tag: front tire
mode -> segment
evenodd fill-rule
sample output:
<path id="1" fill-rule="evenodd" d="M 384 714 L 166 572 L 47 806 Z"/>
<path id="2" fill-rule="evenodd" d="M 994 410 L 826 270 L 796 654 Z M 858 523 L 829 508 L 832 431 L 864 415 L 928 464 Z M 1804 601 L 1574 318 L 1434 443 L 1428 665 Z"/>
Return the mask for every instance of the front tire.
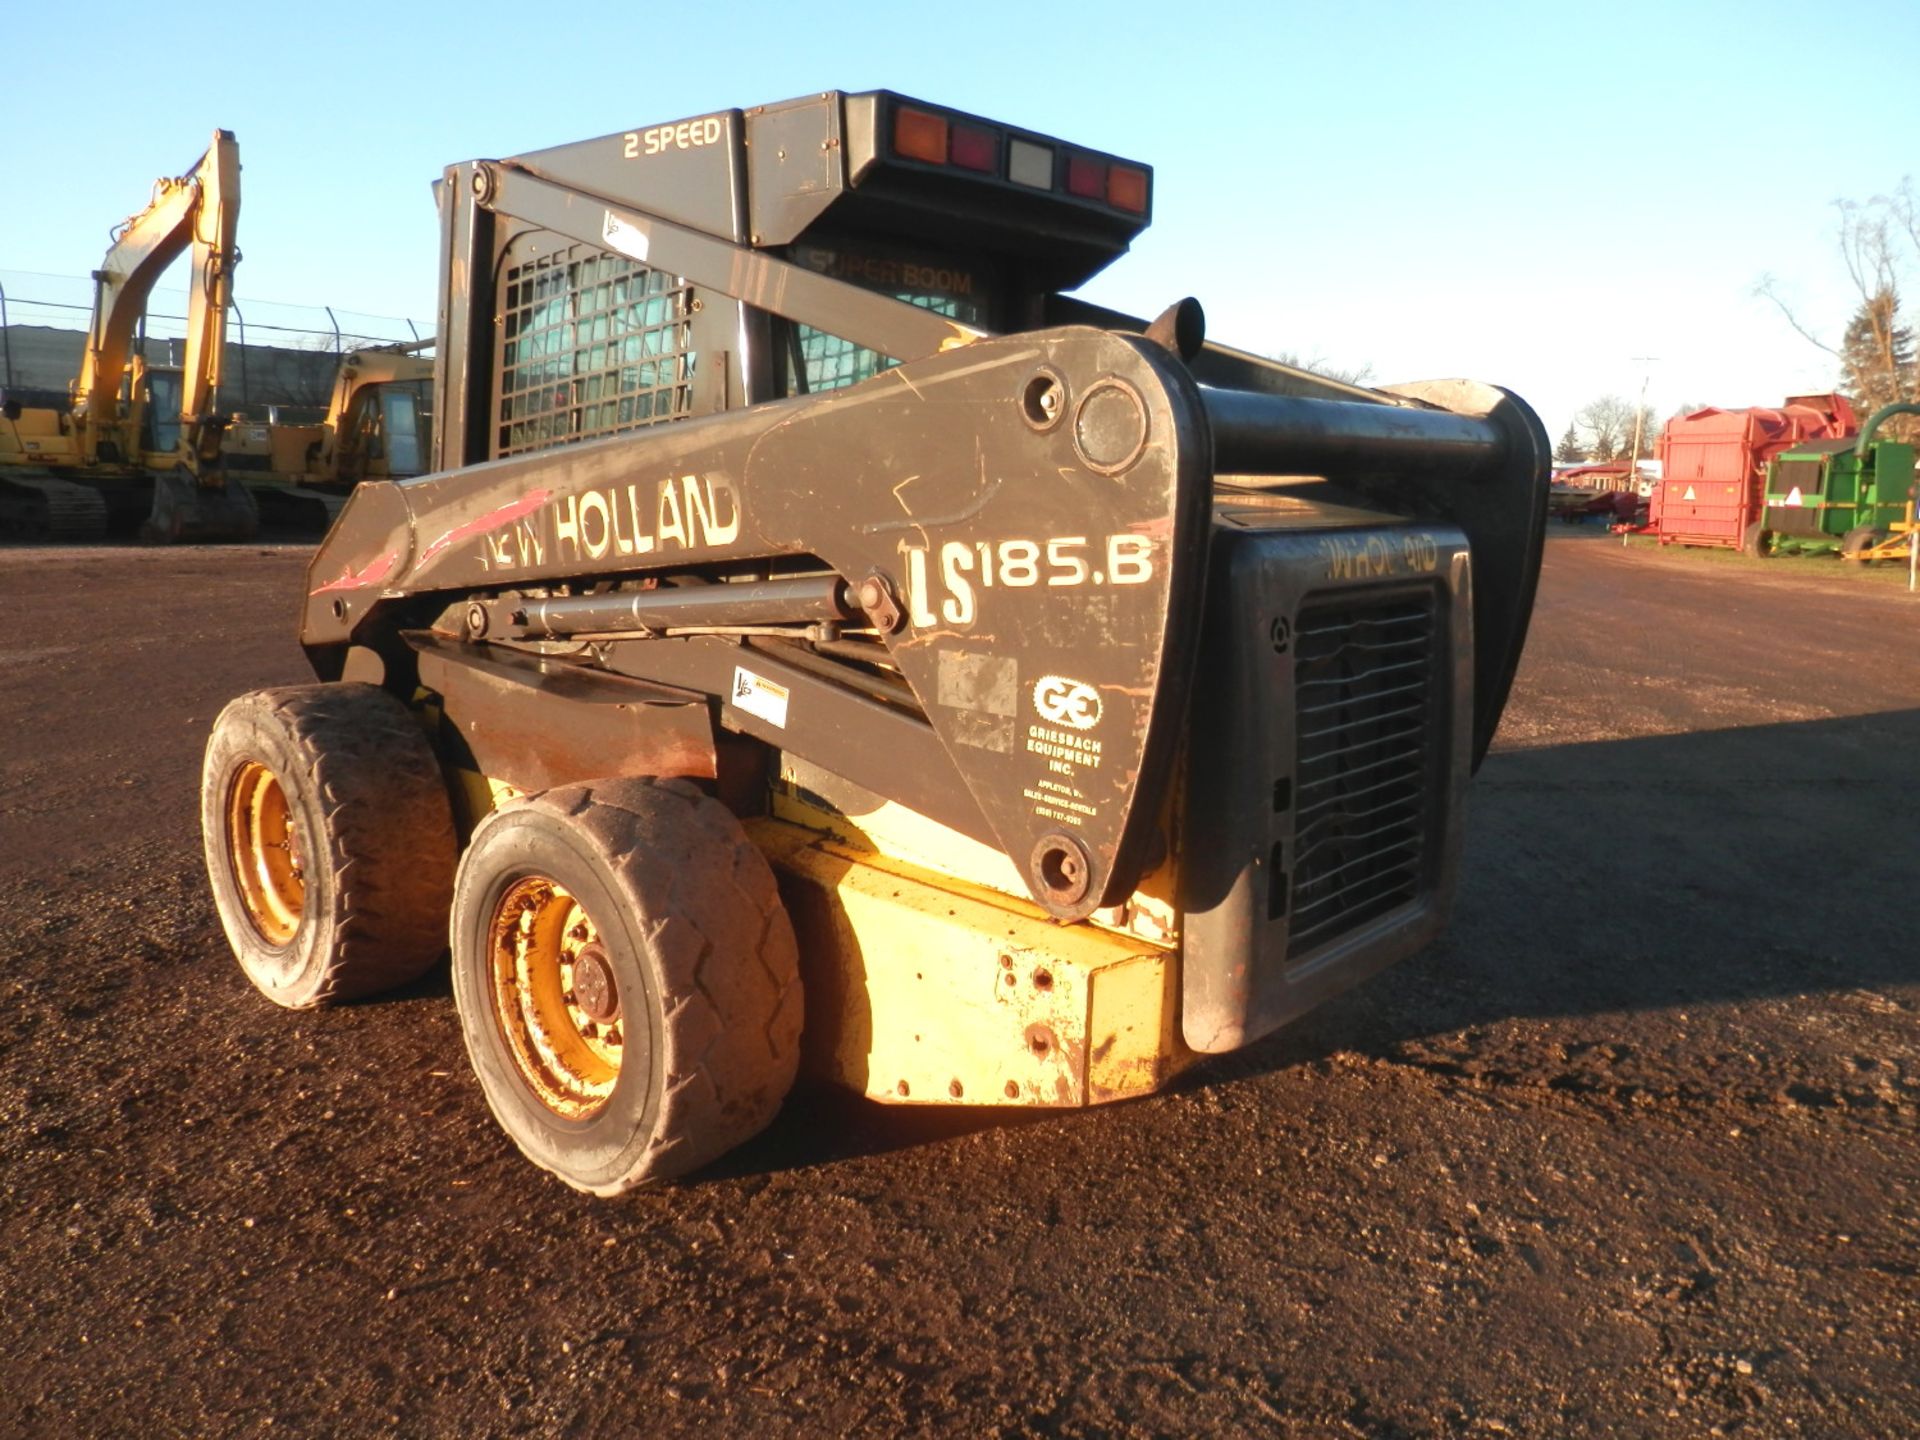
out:
<path id="1" fill-rule="evenodd" d="M 373 994 L 418 977 L 444 954 L 446 921 L 457 854 L 450 804 L 432 748 L 413 715 L 399 700 L 371 685 L 338 682 L 255 691 L 230 702 L 216 721 L 205 755 L 201 803 L 204 848 L 215 905 L 228 940 L 247 975 L 270 1000 L 293 1010 Z"/>
<path id="2" fill-rule="evenodd" d="M 1863 553 L 1880 544 L 1883 537 L 1872 525 L 1861 525 L 1849 530 L 1842 539 L 1841 550 L 1843 557 L 1860 560 L 1864 563 L 1872 563 L 1863 559 Z"/>
<path id="3" fill-rule="evenodd" d="M 761 1131 L 776 1115 L 797 1071 L 802 1009 L 795 940 L 767 863 L 728 810 L 686 781 L 625 779 L 562 787 L 493 813 L 476 830 L 457 873 L 451 923 L 454 992 L 469 1055 L 494 1116 L 527 1157 L 577 1189 L 605 1197 L 689 1173 Z"/>

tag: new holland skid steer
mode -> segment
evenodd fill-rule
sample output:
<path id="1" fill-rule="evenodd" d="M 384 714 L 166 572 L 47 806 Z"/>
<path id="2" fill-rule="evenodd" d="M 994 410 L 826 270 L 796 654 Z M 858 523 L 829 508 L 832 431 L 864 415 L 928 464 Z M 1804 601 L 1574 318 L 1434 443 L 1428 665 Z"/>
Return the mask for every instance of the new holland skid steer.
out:
<path id="1" fill-rule="evenodd" d="M 599 1195 L 689 1172 L 766 1126 L 802 1065 L 882 1101 L 1073 1107 L 1146 1094 L 1203 1056 L 1242 1047 L 1436 936 L 1455 892 L 1465 787 L 1499 720 L 1530 616 L 1545 518 L 1549 446 L 1532 411 L 1507 391 L 1461 380 L 1362 390 L 1208 343 L 1191 300 L 1147 323 L 1062 297 L 1125 251 L 1151 216 L 1151 171 L 1108 154 L 888 93 L 828 93 L 450 169 L 437 189 L 444 230 L 434 474 L 358 487 L 310 567 L 300 636 L 320 683 L 251 693 L 226 707 L 208 744 L 202 805 L 207 858 L 223 925 L 248 975 L 275 1002 L 301 1008 L 409 981 L 447 953 L 468 1053 L 495 1115 L 531 1160 Z"/>

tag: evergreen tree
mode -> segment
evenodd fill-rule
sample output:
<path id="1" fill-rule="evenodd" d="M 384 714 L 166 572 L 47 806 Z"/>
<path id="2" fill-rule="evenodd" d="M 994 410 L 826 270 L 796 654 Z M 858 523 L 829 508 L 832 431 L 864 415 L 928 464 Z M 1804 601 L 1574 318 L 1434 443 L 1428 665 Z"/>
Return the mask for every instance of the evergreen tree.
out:
<path id="1" fill-rule="evenodd" d="M 1566 464 L 1575 464 L 1584 462 L 1588 455 L 1580 441 L 1576 423 L 1571 421 L 1554 452 L 1554 460 Z"/>
<path id="2" fill-rule="evenodd" d="M 1915 392 L 1914 338 L 1911 328 L 1900 323 L 1898 295 L 1891 287 L 1882 287 L 1862 303 L 1848 323 L 1840 349 L 1842 383 L 1863 420 L 1869 413 L 1888 403 L 1911 398 Z"/>

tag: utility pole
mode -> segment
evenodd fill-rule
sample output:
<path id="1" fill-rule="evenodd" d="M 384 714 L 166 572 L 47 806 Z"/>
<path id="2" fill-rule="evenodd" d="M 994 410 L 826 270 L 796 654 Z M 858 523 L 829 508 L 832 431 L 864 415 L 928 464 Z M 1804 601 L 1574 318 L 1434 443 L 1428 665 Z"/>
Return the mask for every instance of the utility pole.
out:
<path id="1" fill-rule="evenodd" d="M 1635 413 L 1629 479 L 1633 490 L 1637 495 L 1639 487 L 1638 464 L 1642 438 L 1642 428 L 1645 406 L 1645 397 L 1651 373 L 1646 367 L 1661 357 L 1641 356 L 1632 358 L 1633 362 L 1642 366 L 1643 378 Z"/>

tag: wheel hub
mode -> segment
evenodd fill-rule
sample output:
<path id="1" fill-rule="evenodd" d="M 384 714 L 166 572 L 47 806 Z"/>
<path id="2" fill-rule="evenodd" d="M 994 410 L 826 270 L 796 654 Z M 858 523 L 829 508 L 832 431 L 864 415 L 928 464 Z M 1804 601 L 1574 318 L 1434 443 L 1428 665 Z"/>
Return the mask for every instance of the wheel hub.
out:
<path id="1" fill-rule="evenodd" d="M 298 829 L 285 791 L 272 771 L 256 761 L 248 761 L 239 768 L 228 791 L 226 837 L 229 866 L 249 921 L 264 940 L 274 947 L 289 944 L 297 931 L 304 911 L 304 872 Z"/>
<path id="2" fill-rule="evenodd" d="M 574 959 L 572 970 L 574 995 L 580 1009 L 594 1022 L 604 1024 L 617 1020 L 620 1011 L 618 991 L 609 959 L 604 949 L 596 942 L 582 947 Z"/>

